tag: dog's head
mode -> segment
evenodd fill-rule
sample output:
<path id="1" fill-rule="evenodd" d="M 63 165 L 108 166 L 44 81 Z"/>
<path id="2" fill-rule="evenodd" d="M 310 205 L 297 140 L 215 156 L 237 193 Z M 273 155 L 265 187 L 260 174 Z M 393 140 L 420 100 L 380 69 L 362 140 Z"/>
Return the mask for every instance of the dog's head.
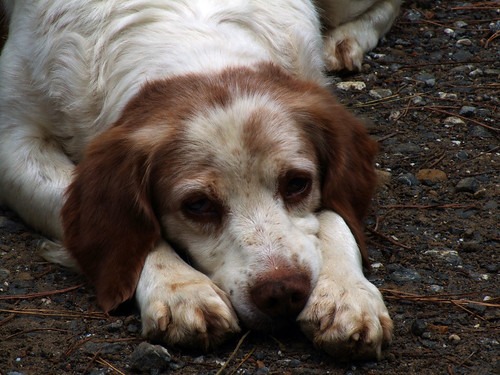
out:
<path id="1" fill-rule="evenodd" d="M 313 84 L 297 80 L 272 65 L 263 65 L 255 69 L 231 69 L 216 74 L 186 76 L 148 84 L 124 110 L 118 122 L 90 143 L 84 158 L 78 166 L 62 212 L 65 232 L 65 244 L 96 288 L 99 304 L 107 311 L 132 297 L 146 256 L 161 238 L 170 242 L 197 269 L 206 274 L 229 295 L 234 307 L 244 322 L 253 327 L 263 326 L 274 318 L 297 315 L 304 306 L 317 279 L 321 265 L 318 236 L 319 225 L 316 215 L 321 210 L 333 210 L 345 219 L 356 238 L 362 254 L 366 257 L 362 228 L 362 221 L 370 201 L 375 181 L 373 166 L 376 144 L 367 135 L 361 123 L 335 101 L 328 91 Z"/>

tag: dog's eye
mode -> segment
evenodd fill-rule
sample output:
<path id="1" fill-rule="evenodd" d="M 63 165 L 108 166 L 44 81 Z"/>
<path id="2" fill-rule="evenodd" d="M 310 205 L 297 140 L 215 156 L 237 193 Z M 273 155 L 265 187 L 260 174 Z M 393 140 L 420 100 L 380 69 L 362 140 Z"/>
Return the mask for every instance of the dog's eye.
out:
<path id="1" fill-rule="evenodd" d="M 219 219 L 221 214 L 221 206 L 209 198 L 205 196 L 197 196 L 188 199 L 183 203 L 182 208 L 183 212 L 189 217 L 194 220 L 201 221 L 213 221 Z"/>
<path id="2" fill-rule="evenodd" d="M 297 176 L 291 176 L 285 179 L 284 183 L 280 190 L 282 196 L 287 203 L 297 203 L 310 194 L 312 182 L 310 176 L 305 176 L 299 175 Z"/>

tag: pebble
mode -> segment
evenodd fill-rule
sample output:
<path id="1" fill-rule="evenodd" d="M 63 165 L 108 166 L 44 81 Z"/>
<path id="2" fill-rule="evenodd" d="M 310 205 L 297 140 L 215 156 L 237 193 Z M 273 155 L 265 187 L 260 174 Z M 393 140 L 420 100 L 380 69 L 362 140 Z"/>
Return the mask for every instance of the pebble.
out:
<path id="1" fill-rule="evenodd" d="M 466 50 L 459 50 L 459 51 L 453 54 L 452 57 L 453 60 L 459 62 L 464 62 L 468 61 L 472 59 L 473 55 L 472 53 Z"/>
<path id="2" fill-rule="evenodd" d="M 474 78 L 479 77 L 483 75 L 483 71 L 480 69 L 476 69 L 472 71 L 469 74 L 470 77 Z"/>
<path id="3" fill-rule="evenodd" d="M 453 29 L 449 28 L 445 28 L 443 31 L 446 35 L 451 37 L 455 36 L 455 31 Z"/>
<path id="4" fill-rule="evenodd" d="M 461 338 L 459 335 L 455 334 L 451 334 L 448 339 L 450 339 L 448 340 L 454 342 L 458 342 L 462 339 Z"/>
<path id="5" fill-rule="evenodd" d="M 472 41 L 471 40 L 467 38 L 465 38 L 457 40 L 456 45 L 457 46 L 470 46 L 472 45 Z"/>
<path id="6" fill-rule="evenodd" d="M 425 333 L 427 329 L 427 323 L 423 320 L 419 319 L 415 319 L 412 324 L 411 327 L 411 331 L 414 335 L 419 337 L 423 335 L 424 331 Z"/>
<path id="7" fill-rule="evenodd" d="M 476 107 L 470 106 L 462 106 L 459 112 L 460 115 L 465 116 L 473 116 L 476 112 Z"/>
<path id="8" fill-rule="evenodd" d="M 416 174 L 416 178 L 421 182 L 430 183 L 432 184 L 440 182 L 446 181 L 448 178 L 446 173 L 438 169 L 420 169 Z"/>
<path id="9" fill-rule="evenodd" d="M 120 330 L 123 326 L 123 322 L 122 320 L 118 320 L 108 325 L 107 328 L 108 332 L 115 332 Z"/>
<path id="10" fill-rule="evenodd" d="M 437 92 L 440 99 L 447 99 L 454 100 L 458 99 L 458 95 L 454 93 Z"/>
<path id="11" fill-rule="evenodd" d="M 459 181 L 455 188 L 455 192 L 457 193 L 464 192 L 470 193 L 474 193 L 478 191 L 480 187 L 479 183 L 477 179 L 473 177 L 466 177 L 468 178 L 464 178 Z"/>
<path id="12" fill-rule="evenodd" d="M 10 271 L 9 270 L 4 268 L 0 268 L 0 281 L 4 281 L 8 279 L 10 275 Z"/>
<path id="13" fill-rule="evenodd" d="M 132 369 L 141 372 L 157 373 L 168 369 L 172 358 L 167 349 L 159 345 L 153 345 L 146 342 L 141 342 L 135 349 L 131 356 L 131 365 Z"/>
<path id="14" fill-rule="evenodd" d="M 469 25 L 464 21 L 459 20 L 454 22 L 454 26 L 457 28 L 463 28 Z"/>
<path id="15" fill-rule="evenodd" d="M 376 99 L 380 99 L 388 97 L 392 95 L 393 94 L 391 90 L 389 89 L 373 89 L 369 91 L 369 95 L 373 98 Z"/>
<path id="16" fill-rule="evenodd" d="M 366 84 L 364 82 L 360 81 L 343 81 L 345 82 L 340 82 L 336 84 L 337 88 L 345 91 L 354 90 L 360 91 L 365 89 L 366 88 Z"/>
<path id="17" fill-rule="evenodd" d="M 408 154 L 415 154 L 420 152 L 421 150 L 420 146 L 410 142 L 406 143 L 400 144 L 394 146 L 392 151 L 397 153 Z"/>
<path id="18" fill-rule="evenodd" d="M 448 116 L 450 117 L 445 118 L 444 123 L 446 125 L 452 126 L 459 125 L 465 125 L 465 121 L 462 119 L 458 117 L 452 116 Z"/>
<path id="19" fill-rule="evenodd" d="M 416 105 L 420 105 L 422 106 L 427 104 L 426 100 L 421 96 L 419 95 L 417 95 L 412 98 L 412 103 Z"/>
<path id="20" fill-rule="evenodd" d="M 422 18 L 422 14 L 418 11 L 414 9 L 410 9 L 404 14 L 404 18 L 411 22 L 415 22 L 420 20 Z"/>
<path id="21" fill-rule="evenodd" d="M 472 137 L 481 138 L 492 138 L 493 136 L 491 132 L 487 129 L 481 126 L 477 125 L 478 126 L 475 126 L 471 129 L 470 134 Z"/>
<path id="22" fill-rule="evenodd" d="M 420 274 L 415 270 L 410 269 L 402 267 L 401 268 L 395 271 L 390 274 L 390 278 L 394 281 L 399 283 L 403 283 L 415 281 L 419 281 L 421 278 Z"/>
<path id="23" fill-rule="evenodd" d="M 376 171 L 377 181 L 377 186 L 380 187 L 386 186 L 389 185 L 392 178 L 392 174 L 390 172 L 382 170 L 377 169 Z"/>
<path id="24" fill-rule="evenodd" d="M 416 177 L 416 176 L 410 173 L 406 173 L 399 176 L 398 175 L 397 181 L 401 184 L 408 186 L 416 186 L 420 184 L 419 180 Z"/>
<path id="25" fill-rule="evenodd" d="M 430 255 L 430 256 L 444 260 L 447 263 L 453 266 L 458 266 L 462 264 L 462 260 L 457 251 L 453 250 L 428 250 L 423 253 L 426 255 Z"/>
<path id="26" fill-rule="evenodd" d="M 436 80 L 434 75 L 427 73 L 422 73 L 420 74 L 419 74 L 414 78 L 418 81 L 424 82 L 426 86 L 431 87 L 435 86 Z"/>

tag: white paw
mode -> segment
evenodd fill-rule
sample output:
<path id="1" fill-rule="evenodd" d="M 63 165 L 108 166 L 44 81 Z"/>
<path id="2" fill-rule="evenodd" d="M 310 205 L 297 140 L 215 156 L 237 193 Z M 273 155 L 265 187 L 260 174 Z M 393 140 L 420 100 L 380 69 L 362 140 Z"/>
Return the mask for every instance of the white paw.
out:
<path id="1" fill-rule="evenodd" d="M 238 320 L 229 300 L 224 292 L 203 275 L 189 280 L 182 279 L 177 282 L 168 282 L 147 290 L 138 300 L 141 308 L 142 325 L 143 335 L 151 339 L 160 340 L 170 345 L 176 345 L 206 349 L 215 346 L 232 334 L 239 332 Z"/>
<path id="2" fill-rule="evenodd" d="M 363 60 L 365 51 L 360 45 L 356 39 L 352 37 L 346 36 L 343 33 L 334 31 L 325 41 L 324 50 L 324 54 L 326 69 L 329 71 L 340 71 L 344 70 L 353 71 L 357 71 L 361 70 Z"/>
<path id="3" fill-rule="evenodd" d="M 359 279 L 352 283 L 343 283 L 344 287 L 322 274 L 306 306 L 299 316 L 298 321 L 302 330 L 306 335 L 316 346 L 337 358 L 342 360 L 375 358 L 380 359 L 382 348 L 388 345 L 392 340 L 393 324 L 384 303 L 381 295 L 377 288 L 366 279 Z"/>

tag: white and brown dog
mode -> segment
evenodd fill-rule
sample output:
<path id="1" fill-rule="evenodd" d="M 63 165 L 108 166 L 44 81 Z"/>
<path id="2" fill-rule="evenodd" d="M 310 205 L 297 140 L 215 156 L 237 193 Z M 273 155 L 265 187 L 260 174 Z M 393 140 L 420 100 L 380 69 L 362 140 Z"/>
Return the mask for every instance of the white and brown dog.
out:
<path id="1" fill-rule="evenodd" d="M 135 295 L 141 311 L 144 334 L 172 344 L 208 347 L 239 330 L 239 320 L 249 328 L 267 329 L 278 321 L 297 321 L 307 336 L 319 347 L 334 355 L 379 357 L 383 346 L 391 341 L 392 323 L 379 291 L 362 274 L 362 254 L 366 258 L 362 223 L 376 182 L 372 163 L 377 148 L 360 123 L 337 102 L 325 87 L 328 83 L 324 69 L 359 69 L 364 53 L 373 47 L 394 21 L 400 0 L 341 0 L 319 1 L 297 0 L 39 0 L 4 0 L 10 33 L 0 58 L 0 199 L 33 227 L 56 242 L 44 244 L 47 258 L 65 264 L 75 264 L 94 284 L 100 306 L 107 312 Z"/>

